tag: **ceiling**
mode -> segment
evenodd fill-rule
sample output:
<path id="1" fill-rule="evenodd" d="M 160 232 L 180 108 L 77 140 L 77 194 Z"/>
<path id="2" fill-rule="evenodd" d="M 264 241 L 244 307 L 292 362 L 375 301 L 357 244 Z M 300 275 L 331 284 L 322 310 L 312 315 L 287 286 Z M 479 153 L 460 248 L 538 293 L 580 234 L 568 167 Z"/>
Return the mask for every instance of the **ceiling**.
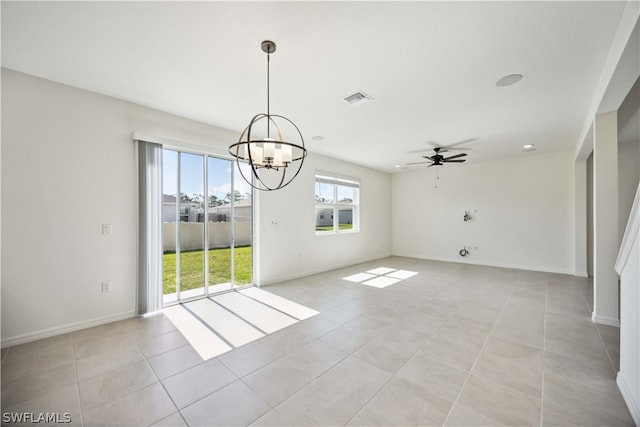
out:
<path id="1" fill-rule="evenodd" d="M 572 149 L 576 146 L 625 5 L 625 2 L 307 2 L 2 2 L 2 66 L 240 132 L 255 114 L 266 110 L 266 56 L 260 49 L 260 41 L 270 39 L 277 43 L 277 52 L 271 57 L 271 112 L 291 118 L 300 128 L 310 151 L 394 173 L 394 165 L 418 161 L 423 153 L 410 152 L 430 148 L 429 141 L 442 146 L 473 139 L 459 147 L 469 147 L 469 162 Z M 361 89 L 374 98 L 372 102 L 351 106 L 342 99 Z M 495 87 L 500 77 L 518 72 L 525 77 L 513 86 Z M 536 144 L 535 153 L 521 151 L 524 144 Z M 311 138 L 315 136 L 325 137 L 320 143 Z"/>

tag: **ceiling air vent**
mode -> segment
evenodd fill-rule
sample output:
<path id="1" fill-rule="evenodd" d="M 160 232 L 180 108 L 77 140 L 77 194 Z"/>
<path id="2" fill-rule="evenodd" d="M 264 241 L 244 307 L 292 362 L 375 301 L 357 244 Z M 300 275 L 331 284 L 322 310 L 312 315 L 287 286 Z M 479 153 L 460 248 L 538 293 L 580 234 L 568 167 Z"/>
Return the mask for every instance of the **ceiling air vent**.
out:
<path id="1" fill-rule="evenodd" d="M 353 105 L 369 101 L 373 99 L 372 97 L 362 91 L 359 91 L 343 99 L 351 105 Z"/>

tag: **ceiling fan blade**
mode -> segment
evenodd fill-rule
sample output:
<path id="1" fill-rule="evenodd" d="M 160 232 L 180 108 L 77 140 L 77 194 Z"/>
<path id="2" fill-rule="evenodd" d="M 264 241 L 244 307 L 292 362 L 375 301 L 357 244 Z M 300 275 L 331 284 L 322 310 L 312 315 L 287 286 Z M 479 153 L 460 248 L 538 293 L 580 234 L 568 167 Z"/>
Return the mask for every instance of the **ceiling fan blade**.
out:
<path id="1" fill-rule="evenodd" d="M 456 147 L 456 146 L 472 142 L 476 140 L 476 138 L 470 138 L 465 140 L 464 140 L 448 145 L 447 148 Z"/>
<path id="2" fill-rule="evenodd" d="M 438 147 L 433 148 L 415 150 L 411 150 L 406 153 L 408 153 L 412 154 L 426 152 L 433 151 L 437 148 L 439 153 L 445 153 L 451 150 L 468 150 L 470 149 L 462 148 L 452 148 L 450 149 L 446 147 L 436 146 Z"/>
<path id="3" fill-rule="evenodd" d="M 406 165 L 415 165 L 420 164 L 433 163 L 432 161 L 430 162 L 418 162 L 406 163 Z"/>
<path id="4" fill-rule="evenodd" d="M 442 151 L 440 152 L 445 152 L 447 147 L 443 147 L 434 141 L 426 141 L 424 142 L 432 147 L 430 148 L 411 150 L 407 152 L 409 153 L 417 153 L 431 151 L 437 148 L 438 149 Z"/>
<path id="5" fill-rule="evenodd" d="M 470 151 L 474 150 L 472 148 L 464 147 L 442 147 L 442 148 L 441 152 L 452 151 Z"/>
<path id="6" fill-rule="evenodd" d="M 444 159 L 441 161 L 446 162 L 461 163 L 466 161 L 466 159 L 464 159 L 450 160 Z"/>
<path id="7" fill-rule="evenodd" d="M 468 155 L 465 153 L 461 153 L 448 157 L 444 158 L 444 160 L 449 160 L 458 158 L 463 157 Z"/>

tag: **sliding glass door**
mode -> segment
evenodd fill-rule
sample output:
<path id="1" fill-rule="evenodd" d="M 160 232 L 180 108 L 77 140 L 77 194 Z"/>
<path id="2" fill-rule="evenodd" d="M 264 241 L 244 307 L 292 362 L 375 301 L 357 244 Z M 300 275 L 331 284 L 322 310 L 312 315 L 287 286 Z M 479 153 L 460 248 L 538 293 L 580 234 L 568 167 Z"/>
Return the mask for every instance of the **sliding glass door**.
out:
<path id="1" fill-rule="evenodd" d="M 252 188 L 241 179 L 234 179 L 240 176 L 235 162 L 206 155 L 181 152 L 165 149 L 163 153 L 163 213 L 162 217 L 163 259 L 163 298 L 165 304 L 204 296 L 252 283 Z"/>

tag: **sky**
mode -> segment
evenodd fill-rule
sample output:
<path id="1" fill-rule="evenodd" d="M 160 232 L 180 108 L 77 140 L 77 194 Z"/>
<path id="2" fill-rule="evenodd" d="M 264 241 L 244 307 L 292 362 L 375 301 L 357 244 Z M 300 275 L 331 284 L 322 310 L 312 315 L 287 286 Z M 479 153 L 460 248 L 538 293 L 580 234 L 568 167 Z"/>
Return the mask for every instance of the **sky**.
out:
<path id="1" fill-rule="evenodd" d="M 180 192 L 188 195 L 204 193 L 203 175 L 204 171 L 204 156 L 187 153 L 180 153 L 170 150 L 163 150 L 163 194 L 177 194 L 177 180 L 178 158 L 180 156 Z M 208 180 L 209 192 L 222 200 L 231 190 L 231 170 L 234 169 L 234 188 L 242 194 L 251 193 L 251 186 L 246 183 L 237 169 L 237 163 L 233 161 L 208 157 L 208 170 L 209 176 Z M 248 168 L 248 164 L 242 166 Z"/>

